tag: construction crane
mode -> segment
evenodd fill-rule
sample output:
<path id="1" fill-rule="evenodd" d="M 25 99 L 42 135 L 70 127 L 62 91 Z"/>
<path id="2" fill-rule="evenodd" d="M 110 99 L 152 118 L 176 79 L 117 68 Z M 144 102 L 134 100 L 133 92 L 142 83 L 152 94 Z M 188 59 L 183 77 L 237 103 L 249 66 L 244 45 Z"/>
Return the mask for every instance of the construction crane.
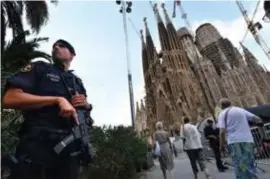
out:
<path id="1" fill-rule="evenodd" d="M 193 38 L 195 37 L 194 32 L 193 33 L 192 28 L 187 17 L 187 14 L 184 10 L 181 4 L 180 0 L 175 0 L 174 2 L 173 11 L 172 18 L 175 18 L 176 16 L 176 7 L 179 7 L 179 12 L 180 10 L 181 17 L 184 21 L 189 31 Z"/>
<path id="2" fill-rule="evenodd" d="M 140 39 L 141 38 L 140 35 L 139 31 L 138 31 L 133 22 L 131 18 L 128 18 L 129 21 L 132 26 L 132 27 L 134 31 L 137 35 L 139 38 Z"/>
<path id="3" fill-rule="evenodd" d="M 253 22 L 256 14 L 257 14 L 260 3 L 260 1 L 258 1 L 256 5 L 255 10 L 254 9 L 252 17 L 250 21 Z M 245 40 L 249 31 L 249 29 L 247 28 L 245 33 L 241 41 L 242 44 Z"/>
<path id="4" fill-rule="evenodd" d="M 247 12 L 244 7 L 240 0 L 236 0 L 236 2 L 244 18 L 247 25 L 248 30 L 250 31 L 254 38 L 256 42 L 262 49 L 269 60 L 270 60 L 270 50 L 262 36 L 259 33 L 259 32 L 262 28 L 262 26 L 259 22 L 253 23 L 253 21 L 248 18 Z"/>

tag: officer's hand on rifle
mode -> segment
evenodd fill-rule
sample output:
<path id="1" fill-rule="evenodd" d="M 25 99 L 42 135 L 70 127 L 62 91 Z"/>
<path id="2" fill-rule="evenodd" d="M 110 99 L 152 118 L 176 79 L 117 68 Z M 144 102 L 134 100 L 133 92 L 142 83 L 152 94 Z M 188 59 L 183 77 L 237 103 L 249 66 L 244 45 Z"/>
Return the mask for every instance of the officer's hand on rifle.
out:
<path id="1" fill-rule="evenodd" d="M 60 116 L 64 117 L 65 118 L 73 117 L 77 125 L 79 123 L 78 120 L 78 118 L 76 110 L 65 98 L 60 97 L 59 99 L 58 97 L 58 105 L 60 109 Z"/>
<path id="2" fill-rule="evenodd" d="M 86 99 L 85 95 L 81 94 L 77 94 L 73 96 L 72 95 L 71 104 L 75 107 L 82 107 L 86 109 L 87 110 L 91 110 L 92 107 L 91 104 L 88 104 Z"/>

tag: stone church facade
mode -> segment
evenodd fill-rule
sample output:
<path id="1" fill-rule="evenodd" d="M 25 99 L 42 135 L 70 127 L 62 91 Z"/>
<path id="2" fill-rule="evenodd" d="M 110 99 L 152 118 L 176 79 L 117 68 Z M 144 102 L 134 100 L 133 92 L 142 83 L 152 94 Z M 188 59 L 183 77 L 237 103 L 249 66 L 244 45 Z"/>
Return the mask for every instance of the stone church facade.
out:
<path id="1" fill-rule="evenodd" d="M 156 121 L 162 121 L 166 129 L 169 130 L 182 124 L 182 116 L 190 116 L 195 123 L 205 117 L 214 115 L 215 108 L 220 98 L 227 97 L 236 105 L 242 107 L 253 106 L 270 102 L 270 72 L 260 65 L 255 57 L 246 47 L 241 44 L 244 55 L 241 55 L 228 39 L 222 37 L 215 27 L 209 23 L 203 24 L 196 30 L 196 38 L 193 37 L 185 27 L 176 30 L 169 17 L 163 3 L 162 8 L 164 15 L 165 23 L 161 17 L 157 6 L 155 3 L 153 10 L 156 18 L 159 38 L 161 47 L 161 51 L 157 53 L 150 31 L 147 24 L 147 19 L 144 17 L 145 31 L 145 36 L 141 29 L 142 55 L 142 63 L 144 76 L 146 97 L 142 100 L 140 106 L 137 102 L 136 117 L 136 127 L 138 132 L 148 129 L 153 133 Z"/>

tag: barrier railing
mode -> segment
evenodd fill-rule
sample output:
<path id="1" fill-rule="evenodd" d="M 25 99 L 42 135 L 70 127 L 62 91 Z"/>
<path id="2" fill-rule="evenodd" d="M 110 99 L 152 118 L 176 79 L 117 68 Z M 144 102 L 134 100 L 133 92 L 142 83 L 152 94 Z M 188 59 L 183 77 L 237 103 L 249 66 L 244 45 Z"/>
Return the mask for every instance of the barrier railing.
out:
<path id="1" fill-rule="evenodd" d="M 266 134 L 265 138 L 262 137 L 259 132 L 258 127 L 252 127 L 251 130 L 254 140 L 255 146 L 255 154 L 256 160 L 258 164 L 270 165 L 270 123 L 268 123 L 264 125 L 264 129 Z"/>

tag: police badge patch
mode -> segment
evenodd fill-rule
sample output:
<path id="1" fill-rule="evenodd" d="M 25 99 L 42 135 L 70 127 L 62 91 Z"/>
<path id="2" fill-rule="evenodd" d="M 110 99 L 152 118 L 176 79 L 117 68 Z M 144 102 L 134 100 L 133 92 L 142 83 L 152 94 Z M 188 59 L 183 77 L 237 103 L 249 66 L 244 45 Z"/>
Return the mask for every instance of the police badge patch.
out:
<path id="1" fill-rule="evenodd" d="M 28 72 L 32 70 L 32 64 L 29 64 L 20 69 L 21 72 Z"/>

